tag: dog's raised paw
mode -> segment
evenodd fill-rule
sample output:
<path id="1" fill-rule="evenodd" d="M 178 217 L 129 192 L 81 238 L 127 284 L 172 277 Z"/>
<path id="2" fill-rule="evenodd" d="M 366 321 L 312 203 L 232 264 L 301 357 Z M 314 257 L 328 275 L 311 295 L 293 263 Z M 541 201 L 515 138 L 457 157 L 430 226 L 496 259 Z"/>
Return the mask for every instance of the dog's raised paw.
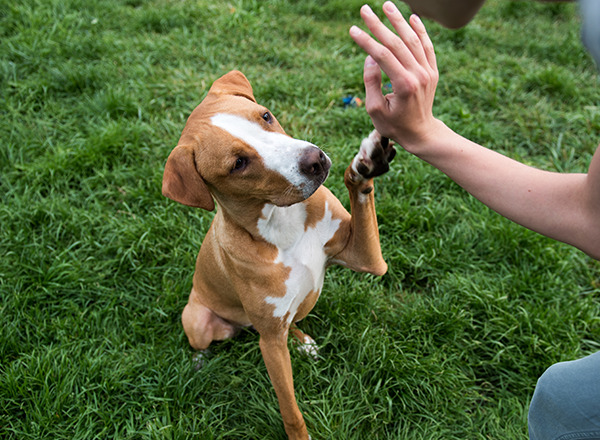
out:
<path id="1" fill-rule="evenodd" d="M 368 179 L 376 177 L 386 173 L 389 169 L 389 164 L 397 154 L 392 141 L 385 137 L 383 137 L 374 129 L 368 137 L 364 138 L 361 144 L 359 153 L 355 157 L 352 164 L 353 170 L 364 178 Z"/>

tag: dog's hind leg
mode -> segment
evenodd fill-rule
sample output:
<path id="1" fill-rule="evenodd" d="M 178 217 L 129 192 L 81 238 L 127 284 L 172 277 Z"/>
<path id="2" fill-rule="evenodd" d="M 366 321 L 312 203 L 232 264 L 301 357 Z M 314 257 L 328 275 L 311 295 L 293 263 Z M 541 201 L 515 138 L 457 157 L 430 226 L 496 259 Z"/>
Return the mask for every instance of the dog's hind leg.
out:
<path id="1" fill-rule="evenodd" d="M 182 323 L 190 344 L 194 349 L 201 350 L 206 350 L 212 341 L 224 340 L 234 336 L 238 333 L 239 328 L 215 314 L 212 310 L 195 300 L 193 291 L 189 301 L 185 307 L 182 314 Z"/>

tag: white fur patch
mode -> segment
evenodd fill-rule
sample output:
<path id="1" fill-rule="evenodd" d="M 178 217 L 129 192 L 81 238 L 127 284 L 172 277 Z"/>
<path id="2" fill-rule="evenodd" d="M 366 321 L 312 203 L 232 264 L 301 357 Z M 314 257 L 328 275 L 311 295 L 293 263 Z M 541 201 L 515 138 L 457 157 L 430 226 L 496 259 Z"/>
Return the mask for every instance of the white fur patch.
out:
<path id="1" fill-rule="evenodd" d="M 298 309 L 309 293 L 314 291 L 320 293 L 323 283 L 327 256 L 324 251 L 324 246 L 334 235 L 340 226 L 341 220 L 333 219 L 332 212 L 326 203 L 324 217 L 313 227 L 305 228 L 306 212 L 304 204 L 299 203 L 288 207 L 277 207 L 273 205 L 266 205 L 263 210 L 264 219 L 260 219 L 258 223 L 259 232 L 268 241 L 277 247 L 279 253 L 274 263 L 280 263 L 291 269 L 289 276 L 285 283 L 287 291 L 283 297 L 267 297 L 264 301 L 274 306 L 273 316 L 283 318 L 287 315 L 287 321 L 290 325 L 295 317 Z"/>
<path id="2" fill-rule="evenodd" d="M 361 204 L 366 204 L 368 201 L 369 203 L 369 196 L 365 194 L 359 193 L 358 196 L 358 202 Z"/>
<path id="3" fill-rule="evenodd" d="M 319 348 L 316 342 L 309 335 L 305 335 L 301 344 L 297 348 L 300 352 L 314 359 L 317 359 L 318 355 Z"/>
<path id="4" fill-rule="evenodd" d="M 368 137 L 364 138 L 361 142 L 360 150 L 354 158 L 352 164 L 352 169 L 360 178 L 364 180 L 364 178 L 358 173 L 357 166 L 360 161 L 370 162 L 376 144 L 381 141 L 381 137 L 377 131 L 373 130 Z"/>
<path id="5" fill-rule="evenodd" d="M 306 186 L 307 178 L 301 173 L 298 165 L 300 157 L 307 147 L 314 147 L 311 143 L 290 137 L 281 133 L 266 131 L 258 124 L 236 115 L 220 113 L 215 115 L 211 118 L 212 124 L 226 131 L 231 135 L 243 141 L 256 150 L 263 160 L 266 167 L 279 173 L 308 197 L 314 190 L 313 186 Z"/>

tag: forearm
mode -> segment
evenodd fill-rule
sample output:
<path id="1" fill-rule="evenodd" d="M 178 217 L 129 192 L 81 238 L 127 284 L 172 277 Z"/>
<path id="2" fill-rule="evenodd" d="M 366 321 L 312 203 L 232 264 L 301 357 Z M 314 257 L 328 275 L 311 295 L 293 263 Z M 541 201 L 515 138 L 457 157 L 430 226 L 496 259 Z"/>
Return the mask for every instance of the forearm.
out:
<path id="1" fill-rule="evenodd" d="M 438 120 L 437 127 L 430 131 L 431 135 L 421 143 L 408 145 L 407 150 L 439 169 L 479 200 L 495 211 L 515 222 L 551 238 L 574 245 L 595 258 L 600 258 L 600 177 L 600 173 L 594 173 L 591 166 L 589 174 L 573 174 L 549 172 L 530 167 L 468 140 L 455 133 Z M 600 170 L 600 153 L 593 164 Z"/>
<path id="2" fill-rule="evenodd" d="M 365 106 L 376 128 L 382 135 L 393 139 L 404 148 L 441 170 L 474 196 L 499 213 L 522 225 L 547 236 L 573 245 L 600 260 L 600 148 L 593 157 L 588 174 L 561 174 L 544 171 L 527 166 L 470 141 L 456 134 L 433 116 L 432 108 L 438 77 L 437 63 L 433 46 L 421 21 L 414 14 L 407 23 L 393 3 L 388 1 L 382 7 L 396 33 L 387 28 L 367 5 L 361 8 L 361 16 L 377 40 L 355 26 L 349 32 L 355 42 L 369 54 L 364 65 Z M 393 92 L 384 96 L 381 91 L 381 69 L 387 74 L 391 81 Z"/>
<path id="3" fill-rule="evenodd" d="M 404 0 L 410 7 L 412 11 L 422 17 L 430 18 L 438 22 L 444 26 L 452 29 L 456 29 L 465 26 L 474 17 L 485 1 L 486 0 L 463 0 L 459 1 L 437 0 Z"/>

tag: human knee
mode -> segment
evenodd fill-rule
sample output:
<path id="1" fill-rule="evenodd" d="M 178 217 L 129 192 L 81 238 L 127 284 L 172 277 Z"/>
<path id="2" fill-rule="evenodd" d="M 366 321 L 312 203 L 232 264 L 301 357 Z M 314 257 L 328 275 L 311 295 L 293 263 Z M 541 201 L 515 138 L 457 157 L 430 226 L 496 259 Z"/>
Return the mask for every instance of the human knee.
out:
<path id="1" fill-rule="evenodd" d="M 539 379 L 530 405 L 528 418 L 530 439 L 537 440 L 556 439 L 566 435 L 579 435 L 571 438 L 600 438 L 600 403 L 598 399 L 600 392 L 600 383 L 597 379 L 600 368 L 600 351 L 581 359 L 555 364 L 548 368 Z"/>
<path id="2" fill-rule="evenodd" d="M 565 398 L 569 391 L 562 380 L 562 376 L 563 364 L 556 364 L 549 367 L 538 380 L 535 389 L 533 397 L 530 404 L 528 418 L 530 440 L 535 440 L 551 438 L 549 433 L 560 431 L 561 422 L 560 419 L 567 409 L 562 407 L 570 400 Z"/>
<path id="3" fill-rule="evenodd" d="M 534 395 L 534 401 L 539 403 L 548 404 L 549 401 L 556 401 L 555 405 L 564 400 L 560 397 L 565 391 L 561 383 L 563 364 L 559 363 L 550 366 L 540 377 L 537 382 Z"/>

